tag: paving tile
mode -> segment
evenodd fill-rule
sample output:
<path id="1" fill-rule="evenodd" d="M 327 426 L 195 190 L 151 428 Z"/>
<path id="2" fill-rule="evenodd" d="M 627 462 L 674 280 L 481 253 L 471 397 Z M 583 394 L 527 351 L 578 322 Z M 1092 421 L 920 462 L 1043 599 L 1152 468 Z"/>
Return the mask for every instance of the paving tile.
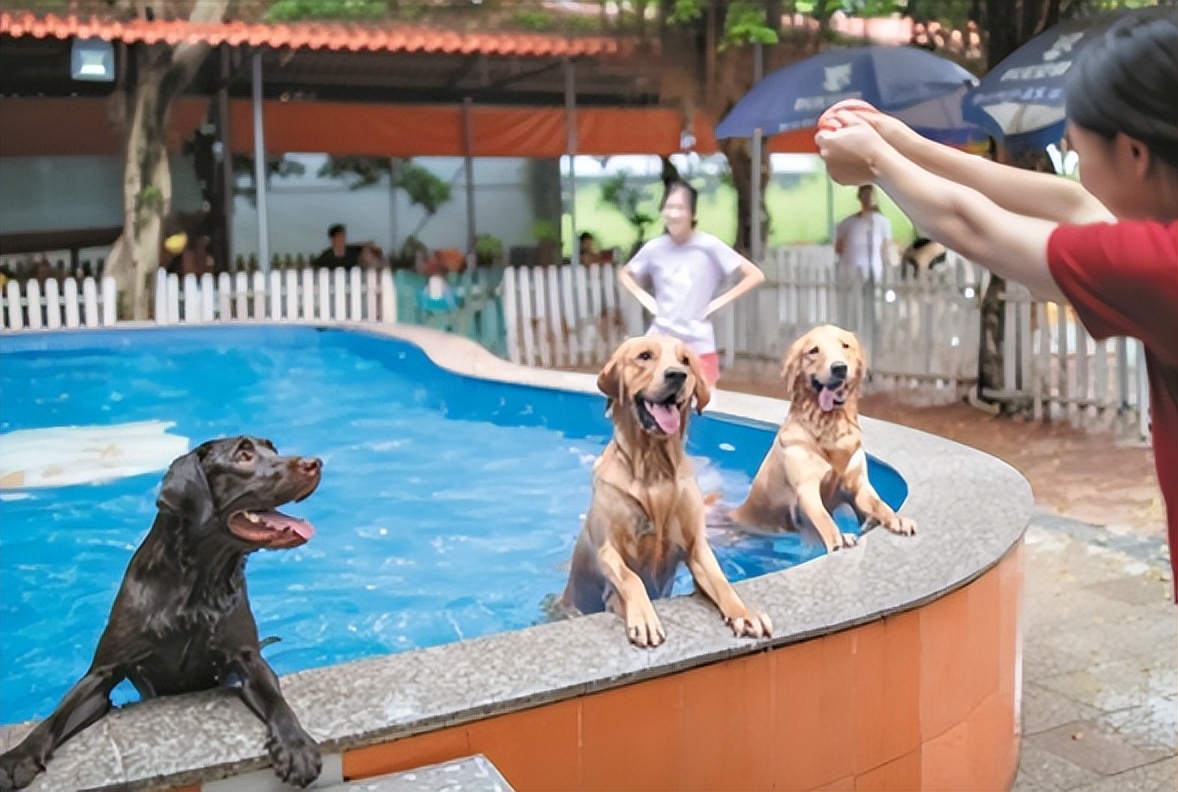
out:
<path id="1" fill-rule="evenodd" d="M 1022 731 L 1024 735 L 1036 734 L 1073 721 L 1093 718 L 1100 715 L 1101 711 L 1092 706 L 1075 700 L 1063 694 L 1032 682 L 1026 682 L 1023 687 L 1022 696 Z"/>
<path id="2" fill-rule="evenodd" d="M 1093 783 L 1074 788 L 1074 792 L 1170 792 L 1178 787 L 1178 758 L 1171 758 L 1132 769 L 1122 773 L 1106 777 Z"/>
<path id="3" fill-rule="evenodd" d="M 1155 658 L 1135 658 L 1096 665 L 1086 669 L 1037 679 L 1038 684 L 1104 711 L 1109 712 L 1146 705 L 1156 699 L 1172 696 L 1178 688 L 1178 670 L 1171 660 Z"/>
<path id="4" fill-rule="evenodd" d="M 1073 764 L 1104 775 L 1113 775 L 1140 766 L 1152 763 L 1167 757 L 1167 750 L 1159 748 L 1142 748 L 1132 745 L 1120 734 L 1097 721 L 1081 720 L 1072 722 L 1024 739 L 1024 746 L 1033 745 L 1051 753 Z"/>
<path id="5" fill-rule="evenodd" d="M 1027 631 L 1024 635 L 1023 660 L 1023 680 L 1028 681 L 1038 681 L 1085 669 L 1091 665 L 1091 661 L 1076 654 L 1050 646 L 1032 631 Z"/>
<path id="6" fill-rule="evenodd" d="M 1019 769 L 1011 792 L 1063 792 L 1101 781 L 1103 777 L 1095 771 L 1079 766 L 1024 739 L 1020 752 Z"/>
<path id="7" fill-rule="evenodd" d="M 1178 744 L 1178 694 L 1170 696 L 1152 697 L 1143 705 L 1113 712 L 1093 719 L 1103 728 L 1114 731 L 1130 744 L 1143 749 L 1159 748 L 1171 755 L 1175 755 Z"/>
<path id="8" fill-rule="evenodd" d="M 1085 590 L 1116 601 L 1133 606 L 1163 604 L 1169 605 L 1169 583 L 1155 575 L 1144 574 L 1124 577 L 1109 581 L 1086 586 Z"/>

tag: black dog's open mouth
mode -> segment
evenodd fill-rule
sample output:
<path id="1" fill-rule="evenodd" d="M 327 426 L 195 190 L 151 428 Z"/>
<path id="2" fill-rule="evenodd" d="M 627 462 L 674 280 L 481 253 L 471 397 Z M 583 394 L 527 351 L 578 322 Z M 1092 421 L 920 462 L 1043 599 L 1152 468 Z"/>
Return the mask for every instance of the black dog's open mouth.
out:
<path id="1" fill-rule="evenodd" d="M 667 398 L 661 401 L 651 401 L 640 395 L 635 398 L 636 410 L 641 425 L 646 431 L 657 434 L 674 435 L 679 431 L 682 413 L 682 405 L 676 402 L 677 393 L 673 393 Z"/>
<path id="2" fill-rule="evenodd" d="M 827 383 L 823 383 L 815 376 L 811 376 L 811 385 L 817 393 L 820 410 L 828 412 L 844 404 L 846 396 L 846 379 L 833 380 Z"/>
<path id="3" fill-rule="evenodd" d="M 272 549 L 285 549 L 299 546 L 310 540 L 314 534 L 314 528 L 308 521 L 290 516 L 277 511 L 243 511 L 234 512 L 229 518 L 228 525 L 232 533 L 239 538 L 256 546 Z"/>

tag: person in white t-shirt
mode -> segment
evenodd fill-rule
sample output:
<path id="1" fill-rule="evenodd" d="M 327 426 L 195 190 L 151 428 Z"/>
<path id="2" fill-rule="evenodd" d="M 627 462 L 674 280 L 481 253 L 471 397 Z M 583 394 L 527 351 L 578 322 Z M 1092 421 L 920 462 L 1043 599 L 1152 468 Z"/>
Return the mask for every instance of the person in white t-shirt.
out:
<path id="1" fill-rule="evenodd" d="M 647 242 L 620 271 L 619 280 L 654 317 L 647 334 L 661 334 L 673 336 L 685 342 L 699 355 L 708 385 L 715 385 L 720 375 L 714 328 L 708 317 L 742 295 L 760 285 L 766 278 L 759 267 L 713 235 L 696 229 L 697 191 L 688 183 L 676 179 L 667 185 L 661 208 L 665 233 Z M 714 295 L 724 279 L 739 270 L 742 278 L 730 289 L 719 296 Z M 650 283 L 650 293 L 639 283 Z"/>
<path id="2" fill-rule="evenodd" d="M 835 237 L 835 251 L 842 265 L 856 267 L 865 280 L 878 282 L 882 280 L 885 263 L 888 259 L 892 236 L 891 222 L 877 209 L 873 185 L 867 184 L 858 188 L 859 211 L 841 221 L 837 227 Z"/>

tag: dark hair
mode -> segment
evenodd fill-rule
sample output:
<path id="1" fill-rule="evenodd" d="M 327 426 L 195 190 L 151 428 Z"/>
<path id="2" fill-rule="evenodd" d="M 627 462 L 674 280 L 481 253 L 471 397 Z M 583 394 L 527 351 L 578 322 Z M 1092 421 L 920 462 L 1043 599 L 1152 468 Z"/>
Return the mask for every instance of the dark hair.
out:
<path id="1" fill-rule="evenodd" d="M 660 203 L 660 211 L 665 205 L 667 200 L 672 193 L 678 189 L 686 190 L 688 194 L 689 209 L 692 217 L 695 217 L 697 208 L 698 192 L 694 187 L 684 180 L 678 179 L 667 181 L 663 197 Z"/>
<path id="2" fill-rule="evenodd" d="M 595 240 L 594 235 L 589 231 L 584 231 L 579 234 L 579 240 L 582 241 L 591 240 Z"/>
<path id="3" fill-rule="evenodd" d="M 1068 74 L 1066 82 L 1066 108 L 1068 120 L 1078 126 L 1111 139 L 1119 133 L 1140 141 L 1156 156 L 1173 167 L 1178 167 L 1178 103 L 1174 98 L 1178 91 L 1178 13 L 1172 8 L 1155 7 L 1127 14 L 1118 20 L 1101 36 L 1083 49 Z"/>
<path id="4" fill-rule="evenodd" d="M 342 233 L 346 231 L 346 227 L 342 224 L 336 223 L 329 226 L 327 233 L 328 237 L 330 238 L 334 237 L 337 233 Z"/>

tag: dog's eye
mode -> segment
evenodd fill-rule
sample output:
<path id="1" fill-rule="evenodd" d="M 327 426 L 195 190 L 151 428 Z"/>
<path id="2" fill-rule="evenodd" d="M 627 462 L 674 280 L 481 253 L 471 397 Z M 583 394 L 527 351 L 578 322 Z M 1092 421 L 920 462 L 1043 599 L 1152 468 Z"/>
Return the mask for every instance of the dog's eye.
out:
<path id="1" fill-rule="evenodd" d="M 850 345 L 846 342 L 842 342 L 842 348 L 847 349 L 851 348 L 850 347 Z"/>
<path id="2" fill-rule="evenodd" d="M 689 356 L 685 355 L 681 357 L 680 362 L 684 364 L 685 365 L 690 365 L 690 361 Z"/>
<path id="3" fill-rule="evenodd" d="M 809 350 L 807 354 L 811 355 L 815 355 L 819 353 L 819 348 L 820 347 L 816 346 Z"/>
<path id="4" fill-rule="evenodd" d="M 637 356 L 638 360 L 643 361 L 648 361 L 653 358 L 653 354 L 649 351 L 642 351 Z"/>

